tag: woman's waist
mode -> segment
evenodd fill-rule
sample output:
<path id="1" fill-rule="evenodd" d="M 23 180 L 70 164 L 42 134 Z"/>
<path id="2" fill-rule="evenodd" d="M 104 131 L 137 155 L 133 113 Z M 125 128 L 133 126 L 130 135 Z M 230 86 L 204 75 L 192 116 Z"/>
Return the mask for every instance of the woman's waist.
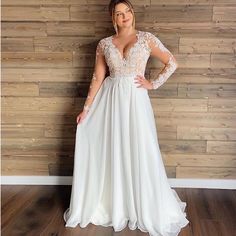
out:
<path id="1" fill-rule="evenodd" d="M 136 81 L 137 74 L 130 74 L 128 75 L 110 75 L 106 77 L 107 82 L 111 83 L 112 84 L 118 84 L 129 85 L 134 86 L 138 84 L 135 83 Z"/>
<path id="2" fill-rule="evenodd" d="M 141 73 L 134 73 L 132 74 L 111 74 L 108 76 L 106 77 L 109 77 L 111 79 L 115 79 L 130 78 L 135 78 L 139 75 L 145 76 Z"/>
<path id="3" fill-rule="evenodd" d="M 137 74 L 131 74 L 133 75 L 128 74 L 130 75 L 111 75 L 107 76 L 107 79 L 112 83 L 124 83 L 128 84 L 126 83 L 132 84 L 134 83 L 135 79 L 137 76 Z"/>
<path id="4" fill-rule="evenodd" d="M 119 86 L 119 88 L 129 88 L 133 87 L 138 89 L 138 91 L 147 93 L 147 89 L 141 87 L 137 87 L 139 86 L 136 79 L 137 75 L 141 75 L 136 73 L 137 74 L 130 74 L 123 76 L 125 75 L 119 75 L 113 76 L 115 75 L 110 75 L 105 78 L 105 84 L 104 82 L 105 87 L 108 86 Z"/>

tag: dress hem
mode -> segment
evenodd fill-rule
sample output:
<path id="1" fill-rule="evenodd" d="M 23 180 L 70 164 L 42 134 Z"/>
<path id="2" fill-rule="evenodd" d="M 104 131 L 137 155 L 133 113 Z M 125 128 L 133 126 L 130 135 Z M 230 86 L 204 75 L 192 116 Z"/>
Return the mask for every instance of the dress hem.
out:
<path id="1" fill-rule="evenodd" d="M 178 223 L 178 230 L 174 232 L 167 232 L 164 234 L 159 234 L 161 233 L 155 234 L 156 235 L 150 233 L 149 231 L 142 228 L 137 222 L 137 220 L 133 223 L 132 224 L 129 218 L 125 218 L 123 226 L 119 228 L 113 227 L 115 226 L 111 223 L 112 224 L 104 223 L 100 223 L 95 221 L 91 219 L 86 223 L 85 224 L 81 224 L 81 222 L 79 222 L 75 224 L 65 224 L 65 227 L 69 227 L 73 228 L 77 227 L 86 228 L 90 223 L 97 226 L 110 227 L 112 227 L 114 231 L 115 232 L 119 232 L 123 230 L 127 227 L 131 230 L 135 230 L 138 229 L 144 233 L 149 233 L 150 236 L 162 236 L 170 234 L 172 236 L 177 236 L 181 230 L 183 228 L 188 225 L 189 221 L 185 218 L 183 219 L 185 220 Z M 66 212 L 64 214 L 64 219 L 66 222 L 66 213 L 69 209 L 69 207 Z M 133 225 L 134 225 L 134 227 L 130 226 Z M 171 223 L 170 225 L 172 225 Z"/>

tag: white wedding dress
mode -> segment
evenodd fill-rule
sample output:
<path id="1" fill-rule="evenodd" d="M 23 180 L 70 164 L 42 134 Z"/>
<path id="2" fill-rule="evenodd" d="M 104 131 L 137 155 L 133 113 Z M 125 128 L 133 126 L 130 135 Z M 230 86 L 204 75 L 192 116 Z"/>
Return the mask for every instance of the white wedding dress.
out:
<path id="1" fill-rule="evenodd" d="M 137 31 L 137 41 L 130 49 L 127 57 L 123 57 L 112 41 L 113 35 L 99 40 L 98 46 L 104 54 L 106 62 L 109 68 L 110 75 L 105 78 L 95 97 L 87 116 L 81 123 L 77 125 L 72 188 L 69 208 L 64 213 L 65 227 L 75 227 L 79 225 L 84 229 L 89 223 L 105 226 L 112 226 L 115 231 L 120 231 L 127 226 L 131 229 L 139 228 L 142 232 L 147 232 L 152 236 L 176 236 L 184 226 L 188 224 L 185 211 L 186 203 L 181 201 L 175 191 L 170 188 L 163 163 L 157 137 L 154 115 L 147 89 L 138 86 L 134 81 L 136 75 L 144 75 L 146 64 L 151 52 L 148 42 L 152 40 L 156 47 L 163 51 L 169 52 L 155 35 L 149 32 Z M 173 71 L 173 62 L 170 61 L 161 76 L 155 82 L 156 87 L 164 83 Z"/>

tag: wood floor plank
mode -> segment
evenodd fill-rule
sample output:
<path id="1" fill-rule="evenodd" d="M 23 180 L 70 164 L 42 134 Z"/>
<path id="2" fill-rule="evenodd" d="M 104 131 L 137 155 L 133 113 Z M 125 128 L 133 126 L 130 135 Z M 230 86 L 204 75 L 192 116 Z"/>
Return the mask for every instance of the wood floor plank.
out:
<path id="1" fill-rule="evenodd" d="M 137 230 L 130 230 L 127 226 L 124 230 L 115 233 L 112 227 L 107 227 L 99 226 L 89 223 L 84 229 L 79 226 L 73 228 L 65 227 L 65 223 L 62 215 L 69 205 L 71 190 L 71 186 L 24 186 L 4 185 L 1 189 L 1 193 L 2 199 L 1 203 L 2 213 L 2 235 L 7 236 L 49 236 L 110 236 L 114 235 L 119 236 L 148 236 L 148 234 Z M 190 223 L 180 232 L 179 236 L 231 236 L 236 235 L 236 226 L 234 221 L 236 218 L 236 190 L 227 190 L 189 189 L 177 188 L 176 190 L 181 200 L 187 203 L 186 211 L 187 217 Z"/>

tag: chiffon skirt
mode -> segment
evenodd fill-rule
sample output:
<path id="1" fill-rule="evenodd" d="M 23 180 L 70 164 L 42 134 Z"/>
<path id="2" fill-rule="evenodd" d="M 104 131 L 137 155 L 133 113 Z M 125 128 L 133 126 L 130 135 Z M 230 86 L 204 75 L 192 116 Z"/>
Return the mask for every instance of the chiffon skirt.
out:
<path id="1" fill-rule="evenodd" d="M 112 226 L 115 231 L 120 231 L 127 226 L 132 230 L 138 228 L 144 232 L 148 232 L 150 236 L 176 236 L 184 226 L 188 224 L 185 211 L 186 203 L 181 201 L 176 192 L 170 188 L 163 163 L 159 147 L 155 121 L 153 111 L 147 89 L 138 87 L 134 80 L 135 75 L 126 76 L 106 77 L 96 95 L 87 116 L 81 123 L 77 124 L 75 149 L 74 154 L 74 164 L 70 204 L 64 213 L 65 227 L 85 227 L 90 223 L 103 226 Z"/>

